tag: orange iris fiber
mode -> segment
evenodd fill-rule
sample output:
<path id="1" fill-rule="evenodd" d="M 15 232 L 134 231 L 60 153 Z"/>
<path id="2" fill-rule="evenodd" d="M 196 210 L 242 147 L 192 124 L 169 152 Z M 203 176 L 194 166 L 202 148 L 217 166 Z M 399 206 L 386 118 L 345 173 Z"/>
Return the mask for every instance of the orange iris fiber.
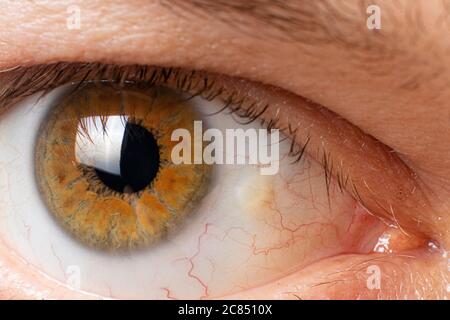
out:
<path id="1" fill-rule="evenodd" d="M 171 150 L 177 142 L 171 140 L 171 133 L 178 128 L 185 128 L 192 132 L 194 120 L 198 117 L 195 111 L 176 94 L 165 89 L 117 89 L 104 85 L 96 86 L 90 85 L 71 95 L 52 110 L 42 126 L 36 148 L 36 172 L 38 183 L 42 196 L 48 207 L 60 223 L 78 239 L 87 245 L 102 249 L 117 249 L 135 247 L 154 243 L 161 239 L 174 225 L 187 215 L 205 194 L 211 171 L 208 165 L 175 165 L 170 161 Z M 143 190 L 133 193 L 120 193 L 109 188 L 80 162 L 75 151 L 77 136 L 90 134 L 85 129 L 85 120 L 94 117 L 101 117 L 102 123 L 112 116 L 121 116 L 151 132 L 156 139 L 160 154 L 160 167 L 154 180 Z"/>

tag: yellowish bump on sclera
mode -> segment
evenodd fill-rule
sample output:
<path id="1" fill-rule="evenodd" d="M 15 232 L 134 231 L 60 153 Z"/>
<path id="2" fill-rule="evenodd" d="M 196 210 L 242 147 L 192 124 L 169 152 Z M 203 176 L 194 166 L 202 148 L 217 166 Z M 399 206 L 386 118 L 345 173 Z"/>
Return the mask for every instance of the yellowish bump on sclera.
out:
<path id="1" fill-rule="evenodd" d="M 261 175 L 257 174 L 250 178 L 246 179 L 245 183 L 241 184 L 238 191 L 239 199 L 239 203 L 240 207 L 245 208 L 244 212 L 251 214 L 256 214 L 260 215 L 262 212 L 267 210 L 268 206 L 273 199 L 274 187 L 273 189 L 274 178 L 273 176 Z"/>

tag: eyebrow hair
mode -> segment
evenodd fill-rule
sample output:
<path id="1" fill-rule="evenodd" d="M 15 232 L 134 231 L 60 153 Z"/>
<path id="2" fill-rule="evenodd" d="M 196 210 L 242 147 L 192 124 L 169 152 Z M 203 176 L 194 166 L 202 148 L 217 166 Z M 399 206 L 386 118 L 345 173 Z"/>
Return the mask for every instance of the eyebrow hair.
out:
<path id="1" fill-rule="evenodd" d="M 343 10 L 338 11 L 328 0 L 305 1 L 255 0 L 251 1 L 235 0 L 160 0 L 161 4 L 176 13 L 189 19 L 198 16 L 215 17 L 229 26 L 248 32 L 257 24 L 261 24 L 271 37 L 289 41 L 295 40 L 304 43 L 328 43 L 331 36 L 339 40 L 340 28 L 330 28 L 327 22 L 333 21 L 337 26 L 348 25 L 355 21 L 353 17 L 354 13 Z M 72 63 L 63 62 L 44 65 L 26 66 L 21 66 L 0 71 L 0 108 L 13 103 L 38 91 L 52 89 L 59 85 L 72 81 L 81 81 L 85 78 L 92 78 L 99 79 L 104 77 L 108 78 L 114 66 L 107 66 L 105 70 L 100 63 L 85 63 L 81 61 Z"/>
<path id="2" fill-rule="evenodd" d="M 382 77 L 391 72 L 394 65 L 423 65 L 423 58 L 414 49 L 418 40 L 422 40 L 429 34 L 425 29 L 420 5 L 427 2 L 412 1 L 406 5 L 399 4 L 394 1 L 382 2 L 375 0 L 358 0 L 353 6 L 344 0 L 297 0 L 293 1 L 273 0 L 160 0 L 160 3 L 182 17 L 190 19 L 196 16 L 216 19 L 253 37 L 268 37 L 305 46 L 323 46 L 343 47 L 354 68 L 364 68 L 370 75 Z M 445 75 L 447 69 L 437 61 L 433 60 L 422 69 L 414 72 L 400 70 L 402 80 L 397 89 L 402 90 L 415 90 L 432 80 Z M 381 29 L 367 29 L 367 8 L 371 5 L 379 5 L 382 15 L 382 21 L 388 21 L 389 26 Z M 440 7 L 435 26 L 450 27 L 450 0 L 437 0 Z"/>
<path id="3" fill-rule="evenodd" d="M 295 41 L 304 44 L 313 44 L 328 43 L 332 40 L 343 45 L 355 47 L 368 47 L 366 20 L 368 16 L 366 12 L 368 6 L 377 2 L 372 0 L 360 0 L 357 6 L 351 6 L 344 1 L 322 0 L 301 0 L 293 1 L 271 0 L 254 0 L 250 1 L 240 0 L 161 0 L 160 3 L 182 17 L 199 16 L 203 18 L 213 17 L 226 24 L 254 36 L 275 37 L 284 41 Z M 380 40 L 382 33 L 378 30 L 370 30 L 375 35 L 371 41 Z M 359 37 L 349 37 L 348 30 L 354 33 L 359 30 Z M 257 33 L 253 32 L 256 28 Z"/>
<path id="4" fill-rule="evenodd" d="M 228 26 L 236 28 L 255 37 L 274 37 L 283 41 L 296 42 L 308 45 L 316 45 L 333 43 L 347 47 L 350 56 L 356 67 L 363 67 L 370 73 L 372 67 L 374 75 L 384 76 L 379 64 L 386 56 L 388 61 L 398 56 L 410 65 L 414 59 L 401 57 L 403 52 L 411 47 L 401 48 L 400 42 L 393 39 L 386 41 L 389 36 L 372 29 L 373 36 L 368 36 L 365 22 L 367 18 L 366 7 L 377 0 L 359 0 L 357 7 L 351 7 L 344 1 L 321 0 L 309 1 L 254 0 L 250 1 L 240 0 L 160 0 L 160 3 L 182 17 L 191 19 L 198 16 L 218 19 Z M 10 104 L 37 91 L 49 89 L 52 85 L 40 86 L 48 72 L 53 75 L 58 82 L 69 81 L 77 81 L 84 77 L 92 76 L 96 72 L 108 72 L 108 70 L 99 70 L 94 67 L 102 63 L 85 63 L 81 62 L 63 62 L 46 65 L 20 66 L 0 71 L 0 107 Z M 426 83 L 431 77 L 435 78 L 445 73 L 445 69 L 431 63 L 428 70 L 411 74 L 404 71 L 404 80 L 399 89 L 413 90 Z M 450 0 L 441 0 L 443 10 L 439 18 L 441 23 L 450 23 Z M 409 19 L 420 18 L 420 14 L 416 14 L 417 6 L 411 5 Z M 397 13 L 390 13 L 391 17 L 400 12 L 390 1 L 388 5 Z M 90 74 L 84 73 L 88 70 Z"/>

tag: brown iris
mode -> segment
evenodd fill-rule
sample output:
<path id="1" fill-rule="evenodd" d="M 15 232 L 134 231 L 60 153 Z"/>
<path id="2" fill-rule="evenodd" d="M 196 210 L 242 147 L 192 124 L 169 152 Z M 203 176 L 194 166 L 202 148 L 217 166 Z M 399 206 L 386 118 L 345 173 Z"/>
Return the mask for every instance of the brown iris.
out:
<path id="1" fill-rule="evenodd" d="M 171 150 L 177 142 L 171 141 L 171 133 L 179 127 L 193 131 L 193 122 L 200 119 L 192 107 L 182 100 L 180 95 L 166 89 L 155 89 L 115 88 L 105 85 L 96 86 L 90 85 L 71 95 L 52 110 L 42 126 L 36 146 L 36 175 L 42 196 L 48 207 L 60 223 L 85 244 L 102 249 L 116 249 L 134 247 L 155 243 L 191 211 L 204 195 L 210 176 L 210 167 L 206 165 L 175 165 L 170 161 Z"/>

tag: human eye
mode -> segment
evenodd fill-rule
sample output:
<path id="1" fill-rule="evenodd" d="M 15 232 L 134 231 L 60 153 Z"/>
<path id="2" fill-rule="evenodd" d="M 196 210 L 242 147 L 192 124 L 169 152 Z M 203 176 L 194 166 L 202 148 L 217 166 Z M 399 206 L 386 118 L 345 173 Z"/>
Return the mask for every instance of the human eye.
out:
<path id="1" fill-rule="evenodd" d="M 173 58 L 166 61 L 145 50 L 152 57 L 143 62 L 135 47 L 127 61 L 114 63 L 98 57 L 92 62 L 77 62 L 72 56 L 58 62 L 35 63 L 1 72 L 0 163 L 2 265 L 12 281 L 5 282 L 5 296 L 30 292 L 37 297 L 178 298 L 266 297 L 291 298 L 350 298 L 445 297 L 445 277 L 440 271 L 445 263 L 445 215 L 430 204 L 430 188 L 419 178 L 417 165 L 396 152 L 382 138 L 378 139 L 342 116 L 347 110 L 332 109 L 335 103 L 325 103 L 329 94 L 315 95 L 315 89 L 303 86 L 304 94 L 294 85 L 275 85 L 279 80 L 261 75 L 261 69 L 251 73 L 244 67 L 241 76 L 231 71 L 232 63 L 218 66 L 210 56 L 200 60 L 193 47 L 188 60 L 178 53 L 181 63 Z M 227 131 L 246 136 L 243 150 L 228 149 Z M 415 284 L 409 282 L 414 274 L 424 274 Z M 281 134 L 278 142 L 271 133 Z M 317 97 L 314 101 L 301 95 Z"/>
<path id="2" fill-rule="evenodd" d="M 1 136 L 12 142 L 2 142 L 3 207 L 2 212 L 2 239 L 31 265 L 35 266 L 57 281 L 64 282 L 67 270 L 79 270 L 80 290 L 105 297 L 126 298 L 216 298 L 241 292 L 284 276 L 312 263 L 344 253 L 368 253 L 374 250 L 392 250 L 402 236 L 400 231 L 371 216 L 358 196 L 353 177 L 346 176 L 342 168 L 333 168 L 330 154 L 323 152 L 324 158 L 308 156 L 308 143 L 317 133 L 311 129 L 305 143 L 296 142 L 292 135 L 300 129 L 291 122 L 279 141 L 265 140 L 264 145 L 257 140 L 246 140 L 249 152 L 260 152 L 251 148 L 256 142 L 258 149 L 267 144 L 277 147 L 269 152 L 275 158 L 268 164 L 277 169 L 264 175 L 259 162 L 237 161 L 252 157 L 246 148 L 233 155 L 237 146 L 228 147 L 227 130 L 278 128 L 275 107 L 281 98 L 289 106 L 294 98 L 278 89 L 203 72 L 132 66 L 105 66 L 100 64 L 62 65 L 39 67 L 33 76 L 43 80 L 33 89 L 46 88 L 48 95 L 36 94 L 2 114 Z M 208 142 L 202 134 L 212 128 L 224 134 L 215 136 L 217 162 L 204 163 Z M 174 162 L 174 149 L 180 145 L 190 146 L 180 154 L 189 157 L 187 162 Z M 64 89 L 53 78 L 54 74 L 70 76 L 71 85 Z M 172 138 L 177 129 L 189 133 L 187 142 Z M 193 159 L 197 143 L 201 148 L 200 161 Z M 34 71 L 15 70 L 22 78 Z M 205 123 L 198 135 L 195 123 Z M 377 244 L 383 237 L 395 243 Z M 332 170 L 339 170 L 340 177 L 332 178 Z"/>
<path id="3" fill-rule="evenodd" d="M 315 261 L 347 251 L 368 251 L 376 239 L 375 234 L 356 242 L 346 234 L 348 230 L 360 235 L 365 224 L 353 222 L 354 211 L 365 211 L 344 189 L 344 180 L 340 189 L 325 175 L 320 163 L 305 155 L 306 145 L 297 143 L 287 136 L 275 141 L 268 137 L 263 141 L 245 140 L 247 149 L 238 150 L 239 135 L 231 137 L 231 147 L 228 133 L 235 128 L 243 130 L 241 137 L 254 132 L 256 138 L 265 124 L 276 129 L 276 117 L 261 117 L 273 108 L 266 98 L 258 98 L 256 84 L 203 72 L 132 66 L 106 66 L 99 64 L 82 64 L 78 66 L 61 64 L 59 68 L 54 66 L 40 67 L 34 76 L 43 80 L 33 89 L 57 86 L 46 95 L 36 94 L 2 114 L 1 136 L 15 143 L 2 143 L 2 167 L 5 195 L 2 217 L 2 239 L 31 265 L 35 266 L 57 281 L 64 282 L 67 269 L 76 268 L 80 273 L 80 290 L 107 297 L 124 298 L 215 298 L 236 293 L 273 280 Z M 276 169 L 266 173 L 259 162 L 244 161 L 262 152 L 274 158 L 264 164 Z M 209 141 L 204 138 L 209 129 L 215 129 L 213 160 L 205 163 Z M 70 77 L 69 88 L 63 88 L 53 79 L 54 74 Z M 178 141 L 177 130 L 188 132 L 187 141 Z M 366 216 L 382 232 L 384 225 Z M 189 161 L 175 162 L 179 153 Z M 200 146 L 200 159 L 191 158 Z M 22 76 L 34 71 L 15 70 Z M 244 93 L 237 91 L 239 86 L 248 88 Z M 186 146 L 185 150 L 174 151 L 178 146 Z M 267 145 L 275 148 L 260 150 Z M 291 133 L 297 129 L 291 125 Z"/>

